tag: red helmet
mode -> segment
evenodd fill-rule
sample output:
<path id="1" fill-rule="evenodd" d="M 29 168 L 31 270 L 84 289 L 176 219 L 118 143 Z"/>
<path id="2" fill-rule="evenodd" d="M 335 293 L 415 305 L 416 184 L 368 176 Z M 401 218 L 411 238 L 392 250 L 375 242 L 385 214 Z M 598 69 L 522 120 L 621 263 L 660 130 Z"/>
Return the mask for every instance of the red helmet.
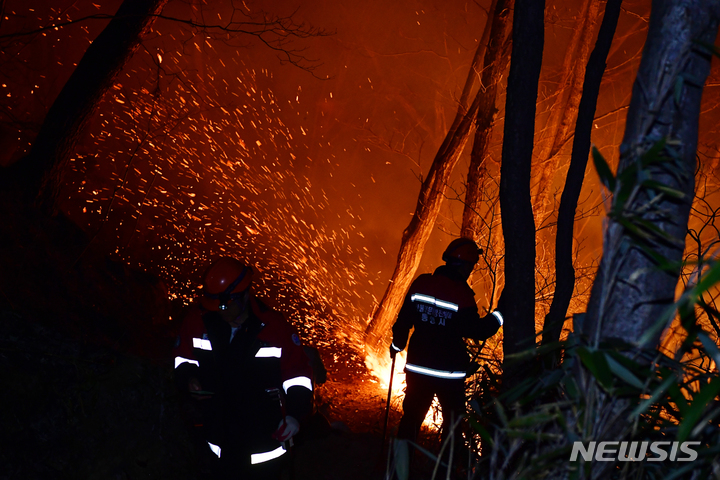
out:
<path id="1" fill-rule="evenodd" d="M 207 310 L 212 311 L 225 310 L 231 301 L 242 297 L 250 286 L 253 272 L 252 268 L 244 265 L 243 263 L 231 257 L 222 257 L 213 263 L 208 269 L 205 274 L 203 285 L 203 294 L 201 298 L 201 304 Z"/>
<path id="2" fill-rule="evenodd" d="M 471 238 L 463 237 L 454 240 L 449 244 L 442 256 L 442 260 L 448 263 L 453 263 L 458 261 L 476 264 L 482 251 Z"/>

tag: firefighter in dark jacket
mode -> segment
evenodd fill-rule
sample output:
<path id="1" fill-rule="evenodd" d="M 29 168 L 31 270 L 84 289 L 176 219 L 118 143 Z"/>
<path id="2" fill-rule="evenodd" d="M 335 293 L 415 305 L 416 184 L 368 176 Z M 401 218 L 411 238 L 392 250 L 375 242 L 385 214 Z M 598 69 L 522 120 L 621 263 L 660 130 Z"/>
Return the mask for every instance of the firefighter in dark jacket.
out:
<path id="1" fill-rule="evenodd" d="M 480 318 L 474 297 L 474 293 L 467 283 L 481 252 L 474 241 L 468 238 L 457 238 L 449 244 L 442 257 L 446 264 L 437 268 L 433 274 L 424 274 L 415 279 L 410 287 L 393 328 L 393 338 L 390 348 L 391 358 L 406 347 L 410 329 L 414 327 L 408 350 L 405 368 L 406 376 L 406 390 L 403 405 L 403 414 L 398 431 L 398 438 L 416 441 L 422 423 L 436 394 L 443 412 L 443 438 L 447 437 L 449 428 L 456 419 L 465 414 L 465 379 L 469 361 L 463 338 L 484 340 L 494 335 L 502 325 L 503 319 L 499 310 Z M 457 432 L 455 436 L 459 446 L 462 436 Z"/>
<path id="2" fill-rule="evenodd" d="M 212 264 L 206 272 L 200 306 L 194 306 L 184 320 L 175 350 L 175 376 L 179 387 L 193 395 L 204 414 L 203 433 L 208 446 L 218 458 L 215 465 L 219 478 L 254 479 L 274 479 L 280 476 L 284 459 L 293 437 L 299 430 L 300 421 L 310 413 L 312 402 L 312 372 L 297 333 L 280 313 L 270 308 L 249 292 L 253 270 L 235 259 L 224 256 Z"/>

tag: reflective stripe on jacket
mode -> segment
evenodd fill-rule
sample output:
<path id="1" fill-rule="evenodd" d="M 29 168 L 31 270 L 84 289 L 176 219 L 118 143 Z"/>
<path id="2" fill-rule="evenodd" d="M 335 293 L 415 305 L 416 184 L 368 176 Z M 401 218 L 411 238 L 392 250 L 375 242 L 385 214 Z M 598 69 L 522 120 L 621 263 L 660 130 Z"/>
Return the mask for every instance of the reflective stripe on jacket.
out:
<path id="1" fill-rule="evenodd" d="M 432 274 L 424 274 L 417 277 L 410 287 L 393 328 L 393 337 L 392 346 L 397 350 L 405 349 L 410 329 L 414 329 L 408 348 L 406 371 L 442 378 L 453 379 L 464 378 L 469 362 L 463 338 L 482 340 L 489 338 L 497 332 L 500 326 L 496 316 L 491 314 L 483 317 L 479 315 L 472 289 L 447 266 L 441 266 Z"/>
<path id="2" fill-rule="evenodd" d="M 187 389 L 187 379 L 193 376 L 198 378 L 204 390 L 212 392 L 212 398 L 201 402 L 212 402 L 212 417 L 205 419 L 207 442 L 219 452 L 234 451 L 249 455 L 257 463 L 273 457 L 269 452 L 280 453 L 281 443 L 271 437 L 285 413 L 299 420 L 311 413 L 312 391 L 312 371 L 296 330 L 285 320 L 282 314 L 251 298 L 249 316 L 235 332 L 217 313 L 203 311 L 200 307 L 194 305 L 184 320 L 174 352 L 175 371 L 179 387 Z"/>

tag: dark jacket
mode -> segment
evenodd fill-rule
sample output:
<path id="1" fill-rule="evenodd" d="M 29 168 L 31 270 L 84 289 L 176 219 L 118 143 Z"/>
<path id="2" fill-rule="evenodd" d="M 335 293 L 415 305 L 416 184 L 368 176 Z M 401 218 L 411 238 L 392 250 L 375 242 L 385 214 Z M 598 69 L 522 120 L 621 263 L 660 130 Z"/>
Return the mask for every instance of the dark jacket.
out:
<path id="1" fill-rule="evenodd" d="M 187 380 L 193 376 L 198 378 L 204 390 L 213 392 L 211 400 L 199 400 L 211 415 L 207 420 L 206 434 L 208 442 L 221 448 L 224 454 L 229 449 L 242 455 L 273 451 L 281 445 L 272 437 L 283 416 L 280 400 L 281 395 L 286 414 L 301 420 L 310 413 L 312 398 L 312 371 L 296 331 L 284 318 L 282 314 L 268 307 L 255 298 L 251 298 L 249 316 L 233 335 L 231 327 L 217 313 L 204 311 L 195 306 L 184 320 L 174 353 L 176 381 L 181 389 L 187 389 Z"/>
<path id="2" fill-rule="evenodd" d="M 480 318 L 474 298 L 474 293 L 465 280 L 449 267 L 444 265 L 437 268 L 434 273 L 421 275 L 411 284 L 397 319 L 393 327 L 393 347 L 399 351 L 405 349 L 410 329 L 415 328 L 408 347 L 407 361 L 405 370 L 442 378 L 464 378 L 469 362 L 463 337 L 483 341 L 498 332 L 500 324 L 496 317 L 491 314 Z"/>

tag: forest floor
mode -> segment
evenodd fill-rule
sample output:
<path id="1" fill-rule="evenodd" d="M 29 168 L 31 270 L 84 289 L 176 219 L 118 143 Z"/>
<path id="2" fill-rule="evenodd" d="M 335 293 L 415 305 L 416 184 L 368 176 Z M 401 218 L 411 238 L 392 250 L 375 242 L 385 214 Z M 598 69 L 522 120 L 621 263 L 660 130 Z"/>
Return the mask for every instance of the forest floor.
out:
<path id="1" fill-rule="evenodd" d="M 68 336 L 64 332 L 26 319 L 7 310 L 0 313 L 0 369 L 4 384 L 0 399 L 3 405 L 0 416 L 4 449 L 0 450 L 0 479 L 96 479 L 129 480 L 137 478 L 199 480 L 209 478 L 202 457 L 210 453 L 201 442 L 194 441 L 184 408 L 187 399 L 176 390 L 172 380 L 172 369 L 168 364 L 122 353 Z M 382 446 L 386 393 L 361 362 L 327 364 L 328 381 L 316 387 L 316 411 L 299 436 L 289 459 L 292 473 L 286 472 L 286 480 L 380 480 L 385 478 L 387 455 Z M 421 460 L 413 466 L 417 478 L 429 479 L 432 465 Z M 389 437 L 400 420 L 399 400 L 395 398 L 391 407 Z M 425 445 L 433 448 L 430 432 Z M 347 357 L 360 358 L 352 352 Z"/>

